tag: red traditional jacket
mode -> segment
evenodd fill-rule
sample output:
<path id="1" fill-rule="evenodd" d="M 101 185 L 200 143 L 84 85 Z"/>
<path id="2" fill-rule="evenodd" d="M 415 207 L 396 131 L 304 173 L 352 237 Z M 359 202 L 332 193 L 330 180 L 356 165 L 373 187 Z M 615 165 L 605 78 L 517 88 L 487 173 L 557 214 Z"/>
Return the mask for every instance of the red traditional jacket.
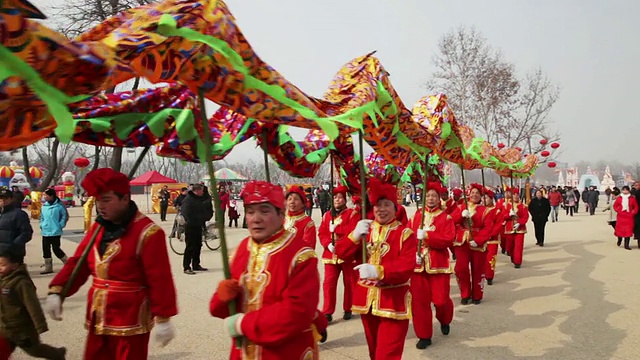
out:
<path id="1" fill-rule="evenodd" d="M 398 220 L 401 224 L 405 226 L 409 226 L 409 220 L 407 215 L 406 208 L 402 205 L 398 204 L 397 206 L 398 208 L 396 214 L 396 220 Z"/>
<path id="2" fill-rule="evenodd" d="M 414 271 L 419 273 L 424 271 L 429 274 L 451 274 L 452 272 L 450 261 L 449 247 L 453 245 L 456 232 L 453 220 L 443 207 L 437 207 L 434 209 L 425 209 L 424 229 L 426 232 L 426 237 L 422 242 L 418 241 L 418 253 L 424 261 L 421 265 L 416 265 Z M 416 213 L 411 224 L 412 230 L 417 232 L 422 222 L 422 211 L 419 209 Z"/>
<path id="3" fill-rule="evenodd" d="M 327 249 L 333 240 L 336 244 L 338 240 L 346 238 L 354 228 L 360 218 L 360 214 L 353 209 L 345 208 L 335 218 L 333 222 L 336 227 L 333 236 L 330 231 L 330 226 L 332 219 L 331 212 L 329 211 L 324 214 L 318 231 L 318 235 L 320 242 L 324 249 L 322 257 L 323 264 L 339 264 L 345 262 Z"/>
<path id="4" fill-rule="evenodd" d="M 480 251 L 485 251 L 487 242 L 490 239 L 494 221 L 493 213 L 483 205 L 470 203 L 468 205 L 468 209 L 471 215 L 472 228 L 470 230 L 467 218 L 462 217 L 462 211 L 466 209 L 465 205 L 459 205 L 458 207 L 451 216 L 456 224 L 456 241 L 454 242 L 454 246 L 461 246 L 465 243 L 474 240 L 478 245 L 478 247 L 469 247 L 473 250 Z"/>
<path id="5" fill-rule="evenodd" d="M 487 207 L 487 209 L 493 213 L 492 215 L 493 219 L 494 219 L 490 236 L 490 240 L 486 243 L 491 244 L 500 244 L 500 236 L 504 228 L 503 223 L 504 223 L 503 210 L 501 207 L 497 206 Z"/>
<path id="6" fill-rule="evenodd" d="M 291 231 L 296 233 L 307 245 L 313 249 L 315 249 L 316 245 L 316 231 L 315 224 L 311 218 L 302 210 L 302 211 L 296 214 L 291 213 L 287 212 L 285 220 L 284 228 Z"/>
<path id="7" fill-rule="evenodd" d="M 315 251 L 309 247 L 298 236 L 283 229 L 261 244 L 255 242 L 249 237 L 244 239 L 239 245 L 230 265 L 231 277 L 238 280 L 243 290 L 236 303 L 238 311 L 245 314 L 240 326 L 244 336 L 241 350 L 232 345 L 230 360 L 249 359 L 273 360 L 278 359 L 306 359 L 313 360 L 318 358 L 317 344 L 312 330 L 319 300 L 320 283 Z M 215 293 L 210 301 L 210 312 L 214 317 L 225 318 L 229 316 L 228 304 L 221 302 Z"/>
<path id="8" fill-rule="evenodd" d="M 98 248 L 104 229 L 99 231 L 93 247 L 67 295 L 71 296 L 85 283 L 91 274 L 93 283 L 88 293 L 85 327 L 98 335 L 129 336 L 150 332 L 155 321 L 162 322 L 177 314 L 176 290 L 174 284 L 163 230 L 150 219 L 138 211 L 122 237 L 111 242 L 102 256 L 99 255 Z M 99 225 L 95 222 L 77 248 L 75 253 L 50 283 L 49 293 L 60 293 L 70 277 L 73 271 Z"/>
<path id="9" fill-rule="evenodd" d="M 505 222 L 504 228 L 505 234 L 526 234 L 527 232 L 526 224 L 529 219 L 529 214 L 527 206 L 522 203 L 513 204 L 515 203 L 511 202 L 505 205 L 502 215 Z M 512 209 L 514 209 L 518 217 L 514 220 L 510 214 Z M 518 230 L 514 230 L 514 224 L 516 221 L 519 225 Z"/>
<path id="10" fill-rule="evenodd" d="M 417 245 L 417 238 L 411 229 L 395 220 L 388 224 L 382 225 L 374 221 L 371 225 L 366 241 L 368 263 L 376 266 L 379 276 L 376 281 L 371 281 L 360 279 L 354 287 L 352 311 L 361 314 L 371 313 L 376 316 L 393 319 L 404 320 L 411 318 L 411 298 L 409 280 L 414 270 Z M 360 239 L 354 239 L 350 233 L 346 238 L 336 243 L 336 252 L 339 257 L 345 259 L 362 259 L 362 245 Z"/>
<path id="11" fill-rule="evenodd" d="M 458 204 L 451 198 L 450 198 L 445 201 L 442 201 L 443 206 L 446 212 L 450 215 L 455 211 Z"/>

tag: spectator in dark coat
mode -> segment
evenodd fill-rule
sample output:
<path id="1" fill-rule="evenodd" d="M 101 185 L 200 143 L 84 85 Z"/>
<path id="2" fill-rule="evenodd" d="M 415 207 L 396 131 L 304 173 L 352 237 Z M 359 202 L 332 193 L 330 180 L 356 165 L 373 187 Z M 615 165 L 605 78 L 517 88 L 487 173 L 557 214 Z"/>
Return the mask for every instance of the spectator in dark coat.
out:
<path id="1" fill-rule="evenodd" d="M 206 222 L 212 218 L 213 214 L 213 209 L 210 197 L 204 196 L 204 189 L 202 185 L 196 184 L 186 197 L 182 204 L 181 211 L 185 221 L 185 240 L 186 246 L 183 259 L 183 269 L 185 274 L 193 275 L 197 271 L 206 271 L 208 270 L 200 265 L 200 255 L 202 246 L 203 228 Z"/>
<path id="2" fill-rule="evenodd" d="M 31 226 L 29 217 L 26 212 L 22 211 L 20 202 L 16 202 L 13 191 L 3 187 L 0 191 L 0 243 L 5 243 L 12 244 L 15 254 L 20 257 L 20 264 L 26 253 L 26 243 L 32 239 L 33 231 Z"/>
<path id="3" fill-rule="evenodd" d="M 594 187 L 591 187 L 587 194 L 587 200 L 589 207 L 588 205 L 590 215 L 594 215 L 595 213 L 596 207 L 597 209 L 600 194 L 598 190 Z"/>
<path id="4" fill-rule="evenodd" d="M 542 191 L 537 190 L 534 197 L 529 204 L 528 208 L 531 215 L 533 223 L 534 223 L 535 235 L 537 241 L 536 245 L 540 246 L 544 246 L 545 228 L 551 210 L 550 201 L 542 196 Z"/>

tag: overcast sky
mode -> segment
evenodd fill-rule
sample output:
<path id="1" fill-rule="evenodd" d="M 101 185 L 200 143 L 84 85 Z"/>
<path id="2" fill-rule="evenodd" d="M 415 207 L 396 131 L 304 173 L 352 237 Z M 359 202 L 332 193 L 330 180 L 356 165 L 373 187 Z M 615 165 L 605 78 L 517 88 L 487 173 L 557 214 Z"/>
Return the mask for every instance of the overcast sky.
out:
<path id="1" fill-rule="evenodd" d="M 259 56 L 309 95 L 320 97 L 337 70 L 348 60 L 373 50 L 390 73 L 393 85 L 409 108 L 426 93 L 423 85 L 432 72 L 431 59 L 441 35 L 460 26 L 475 26 L 494 47 L 501 49 L 506 59 L 515 64 L 521 75 L 532 68 L 539 67 L 562 88 L 561 96 L 550 116 L 554 126 L 562 133 L 562 161 L 597 160 L 617 159 L 627 163 L 638 160 L 636 142 L 640 127 L 632 107 L 640 91 L 640 43 L 637 38 L 640 33 L 640 0 L 574 0 L 550 1 L 546 0 L 458 1 L 390 0 L 330 0 L 320 1 L 298 0 L 228 0 L 227 4 L 244 34 Z M 234 162 L 256 155 L 255 144 L 251 141 L 234 149 L 227 160 Z M 60 4 L 65 0 L 37 0 L 36 4 L 46 11 L 44 4 Z"/>

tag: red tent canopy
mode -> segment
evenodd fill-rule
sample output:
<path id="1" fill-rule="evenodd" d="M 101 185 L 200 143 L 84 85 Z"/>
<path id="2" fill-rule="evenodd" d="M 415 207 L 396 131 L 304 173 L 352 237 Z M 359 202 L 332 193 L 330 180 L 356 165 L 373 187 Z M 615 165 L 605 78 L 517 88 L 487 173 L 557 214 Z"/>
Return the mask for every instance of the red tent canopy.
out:
<path id="1" fill-rule="evenodd" d="M 157 183 L 177 183 L 177 181 L 171 178 L 165 176 L 154 170 L 146 173 L 130 181 L 130 185 L 135 186 L 148 186 Z"/>

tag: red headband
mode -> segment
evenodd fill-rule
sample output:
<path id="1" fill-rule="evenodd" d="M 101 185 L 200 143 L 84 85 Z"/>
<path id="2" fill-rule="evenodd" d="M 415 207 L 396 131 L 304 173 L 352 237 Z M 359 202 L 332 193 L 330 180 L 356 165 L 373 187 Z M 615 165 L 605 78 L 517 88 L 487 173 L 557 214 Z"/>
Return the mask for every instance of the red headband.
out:
<path id="1" fill-rule="evenodd" d="M 333 195 L 339 194 L 343 194 L 345 197 L 346 199 L 346 195 L 348 192 L 348 188 L 345 186 L 339 186 L 334 188 L 333 189 Z"/>
<path id="2" fill-rule="evenodd" d="M 127 176 L 110 168 L 101 168 L 90 172 L 86 175 L 81 185 L 85 190 L 88 196 L 97 196 L 103 193 L 110 191 L 123 195 L 130 194 L 130 189 L 129 180 Z"/>
<path id="3" fill-rule="evenodd" d="M 249 181 L 245 186 L 240 195 L 243 200 L 244 206 L 262 203 L 269 203 L 280 209 L 284 209 L 285 205 L 285 199 L 283 189 L 279 186 L 263 181 Z"/>
<path id="4" fill-rule="evenodd" d="M 447 189 L 442 186 L 441 183 L 437 182 L 429 182 L 427 185 L 427 192 L 431 190 L 433 190 L 437 192 L 440 197 L 442 194 L 447 192 Z"/>
<path id="5" fill-rule="evenodd" d="M 452 192 L 454 196 L 458 196 L 458 197 L 462 196 L 462 190 L 458 188 L 454 188 L 452 191 Z"/>
<path id="6" fill-rule="evenodd" d="M 485 189 L 485 195 L 487 195 L 491 197 L 491 198 L 495 198 L 495 194 L 492 190 L 488 189 Z"/>
<path id="7" fill-rule="evenodd" d="M 296 194 L 301 197 L 300 198 L 303 203 L 306 201 L 306 195 L 302 187 L 298 186 L 290 186 L 292 187 L 288 187 L 287 192 L 285 198 L 287 198 L 292 194 Z"/>
<path id="8" fill-rule="evenodd" d="M 369 179 L 369 199 L 372 205 L 377 205 L 378 201 L 382 199 L 386 199 L 391 201 L 397 205 L 397 191 L 396 187 L 390 184 L 382 182 L 376 178 Z"/>
<path id="9" fill-rule="evenodd" d="M 470 190 L 477 189 L 482 195 L 483 191 L 483 186 L 480 184 L 476 183 L 471 183 L 469 189 L 469 193 L 472 191 Z"/>

